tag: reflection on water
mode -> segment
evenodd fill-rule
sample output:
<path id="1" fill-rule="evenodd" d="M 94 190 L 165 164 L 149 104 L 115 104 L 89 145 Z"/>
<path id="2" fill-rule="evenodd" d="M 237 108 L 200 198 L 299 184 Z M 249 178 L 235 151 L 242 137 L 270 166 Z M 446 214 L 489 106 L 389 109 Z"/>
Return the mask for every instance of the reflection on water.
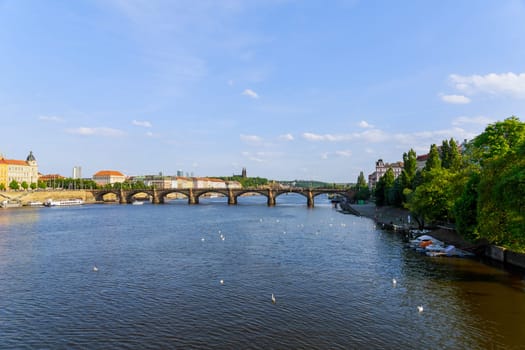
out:
<path id="1" fill-rule="evenodd" d="M 399 236 L 377 230 L 370 220 L 336 213 L 328 201 L 316 198 L 316 209 L 307 209 L 304 196 L 278 196 L 276 207 L 267 208 L 265 196 L 240 198 L 238 206 L 228 206 L 225 198 L 202 199 L 200 205 L 188 206 L 186 201 L 171 201 L 166 205 L 90 205 L 74 208 L 41 208 L 34 211 L 8 211 L 0 229 L 0 326 L 4 345 L 8 348 L 180 348 L 296 348 L 483 349 L 519 349 L 525 342 L 525 283 L 522 277 L 468 259 L 430 258 L 407 249 Z M 270 299 L 273 293 L 277 299 L 274 305 Z"/>

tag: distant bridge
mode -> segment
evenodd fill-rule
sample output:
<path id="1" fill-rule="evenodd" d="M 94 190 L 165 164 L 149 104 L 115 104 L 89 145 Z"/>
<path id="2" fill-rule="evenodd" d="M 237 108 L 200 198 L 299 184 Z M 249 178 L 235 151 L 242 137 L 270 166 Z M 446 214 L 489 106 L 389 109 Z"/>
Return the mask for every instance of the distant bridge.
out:
<path id="1" fill-rule="evenodd" d="M 103 201 L 105 196 L 109 194 L 113 194 L 117 197 L 119 204 L 130 204 L 134 201 L 134 197 L 139 194 L 145 194 L 149 196 L 154 204 L 163 204 L 169 194 L 180 194 L 188 198 L 188 204 L 192 205 L 198 204 L 201 197 L 207 194 L 218 194 L 222 195 L 228 199 L 228 204 L 235 205 L 238 201 L 238 197 L 249 194 L 257 194 L 267 197 L 267 206 L 275 206 L 277 196 L 293 193 L 305 196 L 307 207 L 314 208 L 314 198 L 319 195 L 324 194 L 336 194 L 353 201 L 356 191 L 325 188 L 314 188 L 310 189 L 300 188 L 278 189 L 247 188 L 239 189 L 198 188 L 188 188 L 186 189 L 134 189 L 130 190 L 110 189 L 86 190 L 92 193 L 96 201 Z"/>

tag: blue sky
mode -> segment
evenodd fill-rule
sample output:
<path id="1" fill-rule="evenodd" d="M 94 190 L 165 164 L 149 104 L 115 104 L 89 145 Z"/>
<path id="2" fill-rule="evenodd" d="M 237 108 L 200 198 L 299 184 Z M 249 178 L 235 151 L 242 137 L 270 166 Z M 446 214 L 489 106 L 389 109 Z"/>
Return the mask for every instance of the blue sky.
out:
<path id="1" fill-rule="evenodd" d="M 81 166 L 85 178 L 102 169 L 120 170 L 127 175 L 164 173 L 173 176 L 179 169 L 197 176 L 228 176 L 246 167 L 249 175 L 281 180 L 312 179 L 334 182 L 355 182 L 360 172 L 371 173 L 378 158 L 395 163 L 412 147 L 418 154 L 426 154 L 430 145 L 452 137 L 460 141 L 476 136 L 490 123 L 515 115 L 522 120 L 525 110 L 525 0 L 358 1 L 234 0 L 171 0 L 0 0 L 0 153 L 11 159 L 24 159 L 32 149 L 43 174 L 58 173 L 71 177 L 73 166 Z"/>

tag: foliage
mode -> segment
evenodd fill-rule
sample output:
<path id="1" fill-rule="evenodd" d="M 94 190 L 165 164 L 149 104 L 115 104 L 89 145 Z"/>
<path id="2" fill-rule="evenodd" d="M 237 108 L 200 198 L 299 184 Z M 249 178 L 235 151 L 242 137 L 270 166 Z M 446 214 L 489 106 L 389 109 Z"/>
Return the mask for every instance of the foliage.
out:
<path id="1" fill-rule="evenodd" d="M 370 191 L 366 182 L 363 172 L 361 171 L 359 175 L 357 180 L 357 184 L 353 187 L 356 192 L 355 197 L 355 200 L 368 200 L 370 197 Z"/>
<path id="2" fill-rule="evenodd" d="M 414 190 L 410 197 L 410 201 L 405 206 L 414 214 L 414 218 L 417 220 L 422 228 L 426 222 L 448 221 L 454 204 L 453 192 L 452 188 L 455 175 L 446 169 L 438 167 L 424 172 L 424 182 Z"/>
<path id="3" fill-rule="evenodd" d="M 395 176 L 391 167 L 385 173 L 379 180 L 376 185 L 375 193 L 374 194 L 376 198 L 376 205 L 380 206 L 393 204 L 391 198 L 393 197 L 391 192 L 394 188 Z"/>
<path id="4" fill-rule="evenodd" d="M 30 187 L 33 191 L 34 190 L 37 188 L 37 183 L 32 182 L 30 185 Z"/>
<path id="5" fill-rule="evenodd" d="M 6 190 L 5 184 L 4 183 L 0 183 L 0 190 L 4 191 L 5 190 Z"/>
<path id="6" fill-rule="evenodd" d="M 20 187 L 19 183 L 15 180 L 12 180 L 9 185 L 9 188 L 13 190 L 18 190 Z"/>
<path id="7" fill-rule="evenodd" d="M 20 186 L 25 190 L 27 190 L 29 188 L 29 184 L 25 181 L 23 181 Z"/>
<path id="8" fill-rule="evenodd" d="M 456 201 L 453 208 L 454 215 L 456 219 L 456 230 L 463 236 L 468 239 L 475 239 L 479 238 L 476 232 L 477 224 L 477 214 L 478 190 L 480 179 L 479 172 L 475 171 L 470 174 L 470 177 L 465 185 L 461 194 Z"/>
<path id="9" fill-rule="evenodd" d="M 432 144 L 430 148 L 430 149 L 427 160 L 425 164 L 424 170 L 427 171 L 431 171 L 432 169 L 441 168 L 441 161 L 438 149 L 436 145 Z"/>

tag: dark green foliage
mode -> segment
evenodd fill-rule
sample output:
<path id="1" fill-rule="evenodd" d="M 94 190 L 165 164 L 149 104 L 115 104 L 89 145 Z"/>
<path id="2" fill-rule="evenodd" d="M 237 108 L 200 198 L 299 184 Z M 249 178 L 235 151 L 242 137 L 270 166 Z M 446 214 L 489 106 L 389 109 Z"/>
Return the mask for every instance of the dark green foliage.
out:
<path id="1" fill-rule="evenodd" d="M 432 144 L 429 151 L 428 158 L 425 165 L 424 169 L 425 171 L 429 171 L 437 168 L 441 168 L 441 161 L 438 149 L 436 145 Z"/>
<path id="2" fill-rule="evenodd" d="M 477 239 L 478 237 L 476 233 L 477 223 L 478 188 L 480 179 L 478 172 L 473 172 L 464 187 L 462 193 L 455 203 L 453 209 L 454 215 L 456 219 L 456 229 L 460 234 L 468 239 Z"/>
<path id="3" fill-rule="evenodd" d="M 15 180 L 12 180 L 9 185 L 9 188 L 13 190 L 18 190 L 20 187 L 19 183 Z"/>

